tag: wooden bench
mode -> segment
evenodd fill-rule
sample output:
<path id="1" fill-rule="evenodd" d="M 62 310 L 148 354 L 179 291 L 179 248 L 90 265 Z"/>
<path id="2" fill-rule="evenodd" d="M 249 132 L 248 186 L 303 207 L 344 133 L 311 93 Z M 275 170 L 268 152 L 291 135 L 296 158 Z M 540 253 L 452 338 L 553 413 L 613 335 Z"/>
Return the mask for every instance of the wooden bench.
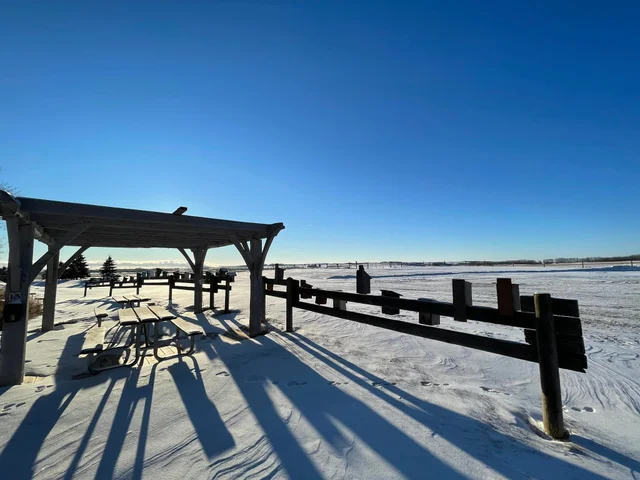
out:
<path id="1" fill-rule="evenodd" d="M 175 337 L 161 344 L 159 330 L 157 323 L 155 327 L 154 344 L 154 355 L 158 361 L 164 360 L 177 357 L 184 355 L 191 355 L 195 349 L 195 336 L 199 334 L 203 334 L 204 330 L 199 326 L 177 317 L 170 312 L 163 308 L 158 306 L 148 306 L 147 308 L 157 319 L 156 323 L 164 321 L 170 321 L 176 329 L 176 333 Z M 175 355 L 169 356 L 161 356 L 158 352 L 159 347 L 164 345 L 174 344 L 179 352 Z M 180 338 L 180 331 L 189 339 L 189 348 L 183 349 L 179 342 Z"/>
<path id="2" fill-rule="evenodd" d="M 93 325 L 87 332 L 85 336 L 81 350 L 80 349 L 79 355 L 85 355 L 92 354 L 100 352 L 104 349 L 104 340 L 105 330 L 102 326 L 98 325 Z"/>
<path id="3" fill-rule="evenodd" d="M 91 328 L 87 331 L 81 350 L 78 355 L 87 355 L 88 361 L 88 369 L 91 374 L 96 374 L 102 371 L 123 366 L 133 366 L 139 358 L 140 349 L 139 342 L 139 326 L 140 322 L 134 312 L 130 309 L 118 311 L 119 325 L 126 327 L 132 327 L 132 334 L 130 339 L 125 345 L 112 346 L 107 348 L 105 338 L 106 329 L 102 325 L 102 319 L 109 318 L 109 313 L 101 309 L 95 309 L 94 314 L 99 323 Z M 135 344 L 135 355 L 133 360 L 121 364 L 117 361 L 111 361 L 105 366 L 95 366 L 99 359 L 106 359 L 99 354 L 105 354 L 110 351 L 115 351 L 129 348 Z"/>
<path id="4" fill-rule="evenodd" d="M 95 310 L 94 308 L 94 314 L 97 321 L 98 326 L 101 327 L 102 321 L 102 319 L 107 317 L 110 315 L 107 311 L 100 308 L 96 308 Z"/>

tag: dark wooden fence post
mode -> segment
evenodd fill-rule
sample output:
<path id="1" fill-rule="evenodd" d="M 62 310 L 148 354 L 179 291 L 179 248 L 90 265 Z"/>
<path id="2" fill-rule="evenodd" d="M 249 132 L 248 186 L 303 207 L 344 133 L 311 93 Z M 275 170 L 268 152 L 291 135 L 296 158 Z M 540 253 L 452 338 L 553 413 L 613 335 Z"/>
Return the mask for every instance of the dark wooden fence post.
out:
<path id="1" fill-rule="evenodd" d="M 229 306 L 230 286 L 230 280 L 228 276 L 227 276 L 225 280 L 226 289 L 225 294 L 225 304 L 224 313 L 229 313 Z"/>
<path id="2" fill-rule="evenodd" d="M 210 310 L 214 310 L 215 297 L 214 296 L 215 292 L 214 283 L 214 276 L 210 273 L 212 272 L 208 272 L 207 275 L 207 280 L 209 284 L 209 300 Z"/>
<path id="3" fill-rule="evenodd" d="M 86 297 L 87 293 L 88 283 L 87 281 L 83 282 L 85 283 L 84 292 L 84 297 Z"/>
<path id="4" fill-rule="evenodd" d="M 295 304 L 299 302 L 299 292 L 298 294 L 299 281 L 289 277 L 286 282 L 286 295 L 287 293 L 286 301 L 286 332 L 293 332 L 293 308 Z"/>
<path id="5" fill-rule="evenodd" d="M 552 300 L 550 294 L 535 294 L 534 299 L 537 328 L 537 345 L 541 387 L 542 391 L 542 406 L 544 429 L 554 439 L 566 438 L 568 434 L 564 426 L 562 406 L 561 387 L 560 382 L 558 356 L 552 306 Z"/>
<path id="6" fill-rule="evenodd" d="M 453 295 L 453 302 L 455 310 L 454 321 L 467 322 L 466 311 L 466 306 L 472 306 L 472 284 L 462 279 L 452 279 Z"/>
<path id="7" fill-rule="evenodd" d="M 137 274 L 136 281 L 136 293 L 137 295 L 140 293 L 140 289 L 143 284 L 144 279 L 143 281 L 142 275 L 139 271 Z"/>
<path id="8" fill-rule="evenodd" d="M 173 275 L 171 275 L 168 277 L 169 287 L 169 298 L 168 300 L 171 305 L 172 302 L 172 293 L 175 282 L 175 279 Z"/>
<path id="9" fill-rule="evenodd" d="M 113 290 L 115 285 L 115 279 L 111 279 L 110 282 L 110 288 L 109 297 L 113 296 L 112 295 Z"/>

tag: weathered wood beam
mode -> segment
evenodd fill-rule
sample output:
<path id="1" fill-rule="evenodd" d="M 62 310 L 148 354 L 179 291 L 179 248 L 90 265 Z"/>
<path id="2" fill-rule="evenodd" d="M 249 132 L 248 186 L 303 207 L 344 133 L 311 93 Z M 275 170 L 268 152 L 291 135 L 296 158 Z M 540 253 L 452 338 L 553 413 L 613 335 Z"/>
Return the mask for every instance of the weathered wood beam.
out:
<path id="1" fill-rule="evenodd" d="M 184 248 L 177 248 L 187 261 L 191 268 L 194 273 L 195 273 L 195 266 L 193 260 L 191 260 L 191 259 Z"/>
<path id="2" fill-rule="evenodd" d="M 52 330 L 55 322 L 55 308 L 57 293 L 57 286 L 59 275 L 59 250 L 51 258 L 47 264 L 47 273 L 45 283 L 45 289 L 43 306 L 42 325 L 42 331 L 45 332 Z"/>
<path id="3" fill-rule="evenodd" d="M 43 216 L 48 214 L 57 215 L 62 213 L 68 217 L 85 218 L 96 224 L 100 224 L 99 220 L 111 220 L 119 222 L 131 221 L 136 222 L 145 222 L 178 226 L 192 226 L 235 231 L 267 232 L 269 225 L 263 224 L 225 220 L 191 216 L 179 215 L 148 211 L 63 202 L 29 198 L 20 196 L 17 200 L 21 203 L 22 210 Z"/>
<path id="4" fill-rule="evenodd" d="M 31 282 L 35 279 L 40 272 L 53 256 L 59 252 L 61 248 L 67 244 L 81 233 L 91 226 L 87 224 L 80 224 L 72 228 L 61 238 L 53 245 L 49 247 L 49 249 L 46 253 L 42 255 L 40 259 L 32 265 L 30 273 L 31 277 Z"/>
<path id="5" fill-rule="evenodd" d="M 19 281 L 7 285 L 6 300 L 13 300 L 14 309 L 9 318 L 4 317 L 3 330 L 1 340 L 2 362 L 0 362 L 0 387 L 21 384 L 24 378 L 24 370 L 26 355 L 26 345 L 29 304 L 29 296 L 31 281 L 30 276 L 33 253 L 34 235 L 34 226 L 28 222 L 18 226 L 17 231 L 13 229 L 9 230 L 9 235 L 13 236 L 17 234 L 17 238 L 10 239 L 10 243 L 15 247 L 16 240 L 19 244 L 18 250 L 19 256 L 11 252 L 9 270 L 19 272 Z"/>

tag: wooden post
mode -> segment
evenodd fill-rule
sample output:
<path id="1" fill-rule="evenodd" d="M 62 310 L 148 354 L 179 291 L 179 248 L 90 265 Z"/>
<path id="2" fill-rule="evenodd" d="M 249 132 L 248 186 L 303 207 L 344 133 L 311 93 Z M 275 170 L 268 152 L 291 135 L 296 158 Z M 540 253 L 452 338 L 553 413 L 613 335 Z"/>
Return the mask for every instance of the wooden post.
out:
<path id="1" fill-rule="evenodd" d="M 214 311 L 214 285 L 213 276 L 210 272 L 208 273 L 207 274 L 207 280 L 209 284 L 209 306 L 210 310 Z"/>
<path id="2" fill-rule="evenodd" d="M 86 297 L 88 287 L 88 283 L 89 282 L 85 281 L 84 293 L 84 297 Z"/>
<path id="3" fill-rule="evenodd" d="M 519 310 L 520 306 L 519 295 L 519 287 L 517 284 L 513 285 L 511 279 L 507 278 L 498 278 L 496 286 L 497 290 L 498 308 L 500 315 L 509 316 L 513 316 L 516 310 Z"/>
<path id="4" fill-rule="evenodd" d="M 466 313 L 466 306 L 472 306 L 472 284 L 462 279 L 452 279 L 453 293 L 453 302 L 455 310 L 454 320 L 457 321 L 467 322 Z"/>
<path id="5" fill-rule="evenodd" d="M 194 313 L 202 313 L 203 309 L 202 304 L 203 272 L 205 258 L 207 253 L 207 249 L 193 249 L 194 260 L 192 268 L 194 276 Z"/>
<path id="6" fill-rule="evenodd" d="M 33 260 L 34 226 L 30 224 L 18 225 L 15 217 L 10 217 L 7 221 L 7 231 L 10 246 L 9 257 L 9 278 L 6 286 L 5 299 L 6 304 L 15 302 L 16 308 L 15 315 L 10 322 L 8 318 L 4 319 L 2 336 L 1 340 L 2 362 L 0 362 L 0 386 L 18 385 L 23 382 L 26 356 L 26 345 L 31 277 L 31 269 Z"/>
<path id="7" fill-rule="evenodd" d="M 169 297 L 168 299 L 170 305 L 172 302 L 172 294 L 173 288 L 175 284 L 175 279 L 173 275 L 171 275 L 168 277 L 169 285 Z"/>
<path id="8" fill-rule="evenodd" d="M 298 294 L 299 281 L 289 277 L 287 279 L 286 294 L 287 292 L 286 305 L 286 332 L 293 332 L 293 308 L 298 301 L 299 303 L 299 292 Z"/>
<path id="9" fill-rule="evenodd" d="M 52 330 L 54 324 L 58 277 L 59 257 L 59 251 L 48 261 L 46 275 L 42 322 L 42 331 L 45 332 Z"/>
<path id="10" fill-rule="evenodd" d="M 440 324 L 440 315 L 428 313 L 419 313 L 419 323 L 425 325 L 430 325 L 432 326 Z M 432 299 L 426 298 L 418 298 L 418 300 L 423 301 L 432 301 Z"/>
<path id="11" fill-rule="evenodd" d="M 115 279 L 112 278 L 110 281 L 110 286 L 109 297 L 113 296 L 112 295 L 113 290 L 115 285 Z"/>
<path id="12" fill-rule="evenodd" d="M 542 406 L 543 420 L 545 432 L 555 439 L 567 438 L 568 433 L 564 427 L 557 347 L 552 307 L 552 300 L 550 294 L 534 294 L 535 313 L 537 324 L 537 345 L 541 387 L 542 391 Z"/>
<path id="13" fill-rule="evenodd" d="M 137 296 L 140 292 L 140 289 L 143 283 L 143 278 L 141 273 L 139 271 L 136 275 L 136 294 Z"/>
<path id="14" fill-rule="evenodd" d="M 230 280 L 228 276 L 225 281 L 226 290 L 225 291 L 225 300 L 224 313 L 229 313 L 230 309 L 229 307 L 230 287 Z"/>

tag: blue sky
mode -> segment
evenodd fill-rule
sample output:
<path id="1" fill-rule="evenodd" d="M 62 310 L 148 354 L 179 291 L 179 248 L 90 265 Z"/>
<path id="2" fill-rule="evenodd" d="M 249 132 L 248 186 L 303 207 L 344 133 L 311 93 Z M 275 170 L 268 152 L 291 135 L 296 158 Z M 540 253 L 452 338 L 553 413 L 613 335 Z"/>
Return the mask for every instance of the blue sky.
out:
<path id="1" fill-rule="evenodd" d="M 269 261 L 461 260 L 628 254 L 639 252 L 640 156 L 640 8 L 638 2 L 430 2 L 58 2 L 2 2 L 0 20 L 0 180 L 15 185 L 24 196 L 172 212 L 179 205 L 189 206 L 189 214 L 287 225 L 274 243 Z M 102 260 L 110 252 L 120 261 L 180 259 L 174 250 L 88 250 L 88 260 Z M 233 247 L 208 252 L 207 262 L 227 264 L 242 262 Z"/>

